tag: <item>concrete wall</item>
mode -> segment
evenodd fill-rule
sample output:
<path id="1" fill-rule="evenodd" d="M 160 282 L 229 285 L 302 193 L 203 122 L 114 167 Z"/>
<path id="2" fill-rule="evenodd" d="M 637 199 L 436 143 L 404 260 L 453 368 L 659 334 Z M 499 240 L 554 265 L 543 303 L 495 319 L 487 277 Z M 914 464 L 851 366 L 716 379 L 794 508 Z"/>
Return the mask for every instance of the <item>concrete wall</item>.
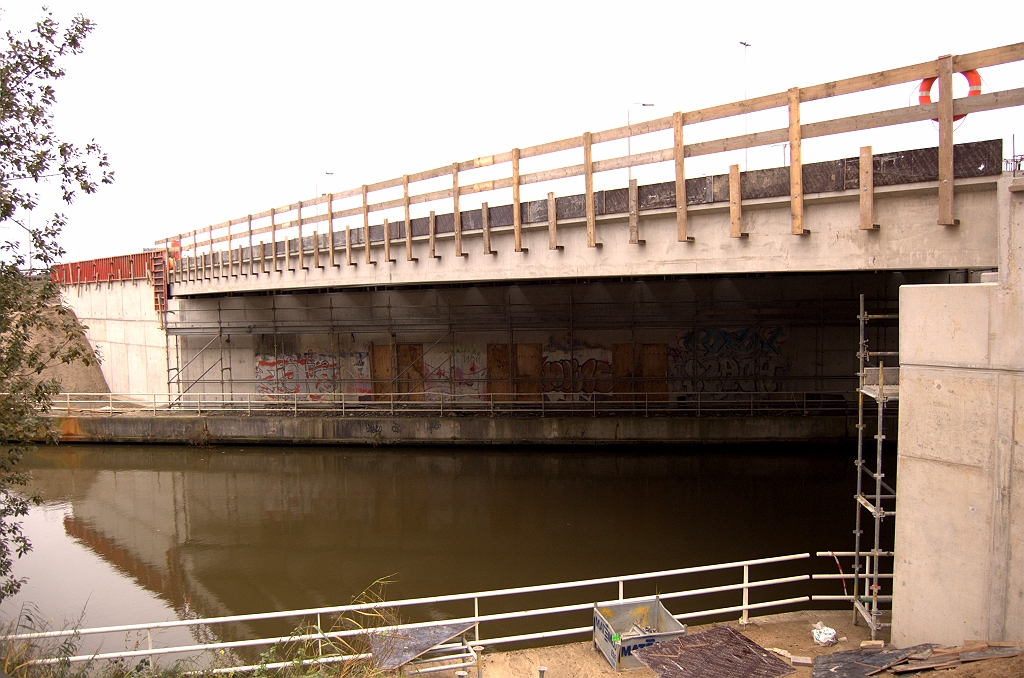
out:
<path id="1" fill-rule="evenodd" d="M 65 303 L 73 309 L 80 322 L 85 326 L 88 340 L 101 359 L 101 370 L 111 393 L 167 393 L 167 340 L 160 313 L 154 310 L 154 286 L 143 280 L 74 284 L 67 286 L 63 293 Z"/>
<path id="2" fill-rule="evenodd" d="M 998 282 L 984 284 L 902 287 L 900 295 L 900 330 L 901 370 L 896 534 L 892 640 L 898 647 L 923 642 L 958 644 L 967 639 L 1024 640 L 1024 273 L 1024 193 L 1009 190 L 1024 189 L 1024 180 L 1004 178 L 999 187 L 1000 256 Z"/>
<path id="3" fill-rule="evenodd" d="M 678 243 L 675 209 L 650 210 L 640 215 L 640 235 L 645 245 L 629 245 L 629 224 L 624 214 L 598 217 L 597 230 L 602 247 L 588 248 L 585 219 L 567 219 L 558 223 L 558 240 L 565 250 L 549 250 L 547 224 L 523 225 L 522 242 L 528 253 L 514 252 L 512 228 L 492 229 L 491 246 L 496 255 L 484 255 L 480 231 L 463 234 L 463 249 L 467 256 L 455 256 L 454 235 L 438 235 L 436 245 L 437 259 L 428 257 L 428 238 L 414 237 L 414 262 L 406 261 L 403 242 L 393 242 L 392 263 L 385 262 L 382 244 L 371 246 L 375 265 L 365 265 L 363 246 L 353 249 L 353 266 L 345 266 L 343 231 L 335 233 L 342 243 L 337 267 L 330 266 L 325 244 L 318 269 L 309 243 L 301 268 L 295 256 L 284 262 L 284 244 L 279 240 L 279 272 L 243 275 L 235 265 L 231 276 L 210 270 L 207 257 L 206 279 L 174 281 L 174 295 L 215 294 L 243 291 L 507 280 L 538 280 L 560 278 L 864 270 L 896 270 L 993 267 L 997 259 L 997 236 L 994 192 L 997 176 L 956 180 L 954 211 L 962 226 L 954 231 L 937 225 L 937 181 L 875 188 L 875 218 L 882 228 L 876 231 L 859 230 L 859 191 L 851 190 L 806 195 L 805 227 L 812 232 L 807 236 L 791 236 L 791 216 L 788 198 L 765 198 L 743 201 L 743 228 L 749 238 L 730 238 L 730 213 L 727 202 L 690 206 L 687 231 L 696 239 L 691 243 Z"/>

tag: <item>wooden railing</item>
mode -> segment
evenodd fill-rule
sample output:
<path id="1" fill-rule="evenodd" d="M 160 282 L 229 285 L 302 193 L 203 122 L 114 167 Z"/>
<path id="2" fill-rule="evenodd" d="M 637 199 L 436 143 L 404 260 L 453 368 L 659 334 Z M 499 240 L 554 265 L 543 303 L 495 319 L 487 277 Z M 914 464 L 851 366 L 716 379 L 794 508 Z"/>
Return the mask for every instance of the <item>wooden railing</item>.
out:
<path id="1" fill-rule="evenodd" d="M 327 222 L 330 266 L 337 266 L 334 220 L 362 215 L 362 227 L 345 227 L 345 262 L 353 266 L 353 246 L 362 243 L 366 263 L 374 263 L 371 255 L 370 214 L 404 207 L 404 240 L 407 260 L 414 260 L 410 210 L 411 205 L 450 199 L 453 207 L 455 255 L 462 256 L 462 229 L 459 196 L 511 188 L 515 251 L 523 252 L 520 186 L 580 176 L 585 177 L 587 242 L 590 247 L 598 246 L 594 200 L 593 174 L 655 163 L 674 162 L 677 234 L 679 242 L 688 242 L 684 163 L 686 158 L 786 142 L 790 143 L 791 233 L 804 236 L 801 140 L 932 119 L 939 125 L 939 225 L 956 225 L 953 215 L 953 117 L 1024 104 L 1024 87 L 953 100 L 952 73 L 1024 60 L 1024 42 L 962 55 L 941 57 L 937 60 L 768 95 L 592 133 L 477 158 L 284 205 L 158 241 L 157 245 L 182 248 L 196 257 L 205 247 L 212 256 L 216 244 L 246 241 L 250 250 L 249 264 L 252 268 L 253 237 L 270 234 L 272 269 L 278 271 L 277 232 L 297 229 L 301 249 L 303 227 Z M 938 78 L 940 97 L 938 102 L 801 124 L 800 104 L 928 78 Z M 789 127 L 684 145 L 684 126 L 783 107 L 789 108 Z M 673 147 L 603 160 L 593 160 L 592 145 L 673 129 Z M 583 163 L 520 174 L 520 160 L 577 148 L 583 148 Z M 861 161 L 861 178 L 861 229 L 873 228 L 872 163 Z M 460 183 L 460 172 L 509 163 L 510 176 L 467 184 Z M 417 193 L 410 190 L 415 183 L 451 176 L 451 187 Z M 401 198 L 371 202 L 371 193 L 402 187 Z M 730 195 L 738 196 L 739 165 L 730 167 Z M 383 246 L 386 260 L 391 261 L 391 231 L 385 218 Z M 360 196 L 361 205 L 335 210 L 335 202 Z M 740 214 L 740 200 L 730 200 L 734 235 Z M 266 248 L 262 246 L 258 272 L 268 272 Z M 436 222 L 432 211 L 429 220 L 431 251 L 436 233 Z M 485 208 L 482 227 L 485 243 L 490 237 Z M 327 213 L 308 216 L 308 210 L 325 204 Z M 861 148 L 861 159 L 871 159 L 871 146 Z M 548 216 L 554 244 L 555 218 Z M 285 259 L 296 253 L 286 252 L 290 242 L 285 239 Z"/>

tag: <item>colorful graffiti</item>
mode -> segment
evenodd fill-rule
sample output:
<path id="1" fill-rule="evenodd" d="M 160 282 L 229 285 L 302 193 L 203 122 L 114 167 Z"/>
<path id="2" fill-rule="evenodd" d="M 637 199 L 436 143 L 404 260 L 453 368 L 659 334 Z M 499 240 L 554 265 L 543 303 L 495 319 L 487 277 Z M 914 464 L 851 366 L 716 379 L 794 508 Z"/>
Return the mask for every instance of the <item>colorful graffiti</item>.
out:
<path id="1" fill-rule="evenodd" d="M 442 393 L 484 400 L 486 396 L 486 352 L 479 347 L 456 346 L 451 347 L 438 345 L 423 354 L 425 379 L 424 390 L 426 400 L 438 400 Z"/>
<path id="2" fill-rule="evenodd" d="M 783 376 L 782 347 L 789 335 L 789 328 L 779 327 L 761 328 L 702 328 L 681 333 L 675 346 L 669 349 L 669 370 L 670 390 L 677 392 L 774 392 L 779 390 L 778 378 Z"/>
<path id="3" fill-rule="evenodd" d="M 350 393 L 370 393 L 370 378 L 368 353 L 359 351 L 343 352 L 338 357 L 309 351 L 303 353 L 274 355 L 257 353 L 255 363 L 256 392 L 268 394 L 287 393 L 333 393 L 337 385 L 339 391 Z"/>
<path id="4" fill-rule="evenodd" d="M 551 336 L 544 348 L 544 362 L 542 367 L 543 390 L 548 401 L 577 400 L 591 400 L 599 394 L 609 393 L 612 389 L 611 351 L 607 346 L 576 340 L 571 348 L 568 336 Z"/>

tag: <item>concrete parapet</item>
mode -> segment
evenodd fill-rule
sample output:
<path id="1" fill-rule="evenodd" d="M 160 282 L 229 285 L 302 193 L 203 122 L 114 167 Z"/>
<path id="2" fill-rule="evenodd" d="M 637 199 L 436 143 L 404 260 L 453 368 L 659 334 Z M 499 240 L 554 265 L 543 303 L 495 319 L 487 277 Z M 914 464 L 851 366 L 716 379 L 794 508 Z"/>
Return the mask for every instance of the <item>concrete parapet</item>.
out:
<path id="1" fill-rule="evenodd" d="M 55 423 L 62 432 L 62 442 L 236 444 L 373 444 L 508 444 L 625 443 L 648 442 L 671 443 L 777 442 L 781 440 L 834 442 L 854 440 L 856 436 L 856 418 L 852 416 L 783 417 L 611 417 L 592 418 L 572 417 L 386 417 L 331 417 L 158 415 L 154 416 L 99 416 L 55 417 Z"/>

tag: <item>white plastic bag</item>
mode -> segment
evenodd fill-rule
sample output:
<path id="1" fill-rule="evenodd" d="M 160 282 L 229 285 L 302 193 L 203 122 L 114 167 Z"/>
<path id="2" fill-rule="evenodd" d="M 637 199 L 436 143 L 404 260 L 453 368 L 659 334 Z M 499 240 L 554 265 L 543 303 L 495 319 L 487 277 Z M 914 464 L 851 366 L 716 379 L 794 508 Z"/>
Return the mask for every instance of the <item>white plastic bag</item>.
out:
<path id="1" fill-rule="evenodd" d="M 812 628 L 813 639 L 815 644 L 821 646 L 829 646 L 836 643 L 836 631 L 833 629 L 824 625 L 820 620 Z"/>

